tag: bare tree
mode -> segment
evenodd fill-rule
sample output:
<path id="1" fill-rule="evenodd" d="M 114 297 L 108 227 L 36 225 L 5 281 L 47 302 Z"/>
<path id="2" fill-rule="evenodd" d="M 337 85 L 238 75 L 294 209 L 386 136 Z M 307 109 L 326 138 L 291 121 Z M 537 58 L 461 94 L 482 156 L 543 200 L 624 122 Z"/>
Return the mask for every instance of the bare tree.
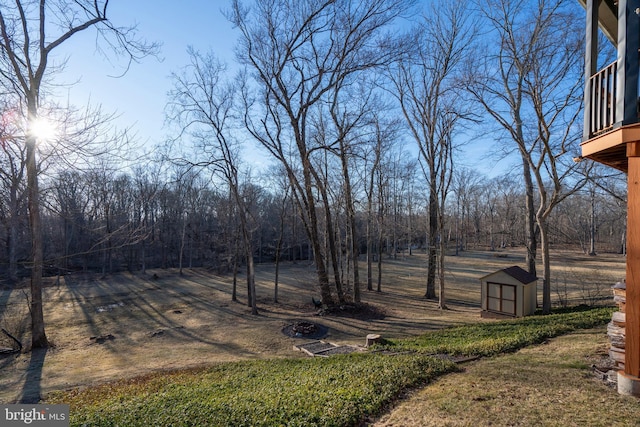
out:
<path id="1" fill-rule="evenodd" d="M 72 263 L 72 256 L 88 251 L 88 247 L 86 246 L 87 234 L 87 227 L 85 222 L 88 206 L 90 199 L 87 194 L 87 187 L 85 178 L 79 171 L 67 171 L 59 174 L 53 183 L 55 204 L 57 213 L 62 223 L 61 226 L 62 230 L 61 235 L 62 246 L 59 257 L 58 268 L 63 271 L 68 270 Z"/>
<path id="2" fill-rule="evenodd" d="M 583 41 L 577 28 L 572 30 L 579 21 L 562 0 L 538 0 L 534 2 L 519 0 L 488 0 L 480 2 L 481 8 L 495 35 L 497 51 L 487 57 L 484 68 L 474 65 L 475 70 L 485 70 L 471 79 L 469 89 L 491 117 L 506 133 L 516 146 L 522 160 L 527 202 L 529 270 L 535 275 L 535 260 L 536 236 L 531 219 L 535 220 L 540 238 L 543 268 L 543 312 L 548 313 L 551 308 L 550 266 L 548 224 L 547 220 L 556 205 L 583 185 L 585 181 L 573 174 L 578 166 L 571 161 L 580 136 L 574 125 L 579 113 L 582 100 L 582 63 Z M 533 195 L 534 183 L 537 190 L 537 206 Z"/>
<path id="3" fill-rule="evenodd" d="M 435 299 L 436 257 L 439 243 L 442 239 L 440 227 L 443 207 L 439 204 L 444 201 L 451 177 L 452 141 L 453 128 L 457 121 L 466 114 L 466 106 L 456 98 L 458 88 L 456 78 L 460 71 L 460 66 L 466 56 L 474 34 L 467 11 L 460 1 L 440 2 L 431 10 L 426 13 L 417 33 L 415 41 L 416 51 L 414 55 L 400 62 L 398 67 L 391 70 L 390 75 L 394 85 L 392 93 L 398 100 L 411 135 L 417 143 L 424 168 L 424 173 L 429 189 L 429 213 L 428 266 L 425 298 Z M 444 309 L 444 301 L 441 297 L 440 304 Z"/>
<path id="4" fill-rule="evenodd" d="M 381 164 L 391 146 L 399 134 L 399 120 L 389 119 L 386 114 L 380 112 L 388 109 L 380 107 L 370 120 L 371 132 L 370 142 L 362 154 L 364 164 L 362 169 L 366 200 L 366 238 L 367 254 L 366 258 L 367 270 L 367 290 L 373 290 L 373 274 L 374 246 L 380 251 L 377 256 L 378 262 L 378 273 L 377 290 L 381 291 L 381 244 L 374 245 L 375 224 L 379 223 L 378 229 L 382 232 L 382 220 L 384 216 L 384 208 L 381 198 L 375 196 L 379 193 L 383 174 Z M 374 209 L 378 204 L 378 210 Z"/>
<path id="5" fill-rule="evenodd" d="M 247 200 L 242 191 L 239 170 L 239 143 L 233 135 L 233 125 L 234 99 L 236 95 L 236 87 L 230 82 L 225 80 L 226 67 L 212 53 L 204 55 L 190 49 L 191 64 L 186 67 L 181 74 L 173 74 L 174 88 L 170 94 L 170 101 L 167 109 L 170 119 L 175 121 L 181 129 L 178 138 L 191 137 L 195 145 L 194 159 L 182 158 L 173 158 L 174 161 L 196 167 L 204 167 L 221 176 L 229 187 L 230 193 L 238 209 L 238 215 L 247 264 L 247 280 L 250 306 L 253 314 L 258 314 L 256 302 L 253 248 Z"/>
<path id="6" fill-rule="evenodd" d="M 18 278 L 18 256 L 21 219 L 26 209 L 26 187 L 24 183 L 24 177 L 26 173 L 26 150 L 22 139 L 18 136 L 23 133 L 18 127 L 16 121 L 11 119 L 12 114 L 9 105 L 5 105 L 2 111 L 0 123 L 0 191 L 3 196 L 0 205 L 0 210 L 7 233 L 7 239 L 8 275 L 10 282 L 16 282 Z"/>
<path id="7" fill-rule="evenodd" d="M 285 174 L 281 173 L 274 176 L 280 182 L 276 185 L 279 189 L 275 196 L 275 202 L 278 202 L 278 218 L 277 235 L 275 245 L 274 264 L 275 262 L 274 287 L 274 296 L 273 300 L 275 303 L 279 303 L 278 294 L 279 277 L 281 257 L 285 231 L 285 221 L 287 214 L 287 205 L 289 204 L 290 194 L 290 185 Z"/>
<path id="8" fill-rule="evenodd" d="M 474 169 L 462 168 L 458 168 L 454 170 L 452 179 L 451 188 L 453 194 L 455 198 L 455 237 L 456 245 L 455 254 L 459 256 L 459 250 L 466 250 L 467 234 L 467 222 L 473 201 L 474 197 L 477 197 L 480 189 L 484 184 L 484 176 Z"/>
<path id="9" fill-rule="evenodd" d="M 235 0 L 229 17 L 241 32 L 241 39 L 238 58 L 254 72 L 260 91 L 257 104 L 247 97 L 246 125 L 252 134 L 285 168 L 292 183 L 292 195 L 299 205 L 306 231 L 313 250 L 321 297 L 324 303 L 330 305 L 334 302 L 329 281 L 316 211 L 317 205 L 314 189 L 321 185 L 320 175 L 313 165 L 313 157 L 317 151 L 325 148 L 326 141 L 314 141 L 310 124 L 311 117 L 328 93 L 359 72 L 379 66 L 395 59 L 398 49 L 385 31 L 388 26 L 411 6 L 412 0 L 368 0 L 357 2 L 346 0 L 279 1 L 271 0 L 258 0 L 250 10 Z"/>
<path id="10" fill-rule="evenodd" d="M 5 2 L 0 6 L 0 75 L 6 88 L 19 96 L 23 101 L 27 116 L 26 155 L 27 185 L 32 251 L 31 302 L 32 330 L 32 348 L 47 347 L 48 343 L 45 331 L 42 304 L 43 247 L 37 162 L 36 158 L 38 137 L 34 127 L 38 120 L 46 115 L 41 110 L 47 79 L 56 68 L 50 60 L 57 48 L 75 35 L 90 28 L 95 28 L 100 36 L 118 53 L 123 53 L 133 60 L 149 52 L 153 47 L 137 40 L 135 28 L 114 27 L 107 16 L 108 0 L 46 1 L 16 0 L 12 6 Z"/>
<path id="11" fill-rule="evenodd" d="M 507 175 L 494 178 L 492 181 L 488 183 L 490 191 L 498 194 L 498 206 L 497 213 L 500 223 L 500 247 L 513 246 L 517 239 L 517 230 L 524 231 L 524 227 L 518 227 L 518 225 L 524 218 L 519 213 L 518 207 L 519 205 L 518 200 L 522 199 L 517 189 L 519 187 L 511 176 Z"/>
<path id="12" fill-rule="evenodd" d="M 161 166 L 159 162 L 155 162 L 151 167 L 147 166 L 146 168 L 138 167 L 134 168 L 134 205 L 135 219 L 130 232 L 132 237 L 137 234 L 139 235 L 135 240 L 139 242 L 139 263 L 141 272 L 146 274 L 147 260 L 147 250 L 149 243 L 150 237 L 153 237 L 153 229 L 155 224 L 154 212 L 158 194 L 163 190 L 163 184 L 160 178 L 161 170 Z"/>
<path id="13" fill-rule="evenodd" d="M 371 131 L 371 123 L 376 121 L 376 110 L 385 106 L 377 99 L 374 85 L 362 79 L 360 84 L 353 83 L 337 85 L 333 91 L 329 110 L 335 134 L 335 142 L 328 147 L 339 156 L 347 226 L 346 227 L 349 233 L 347 240 L 351 243 L 347 246 L 348 261 L 353 265 L 353 298 L 356 303 L 361 301 L 360 291 L 359 264 L 359 235 L 356 220 L 356 192 L 352 170 L 357 170 L 355 166 L 366 140 L 370 138 Z M 376 141 L 376 147 L 374 151 L 378 156 L 374 161 L 374 170 L 379 163 L 380 147 L 385 141 Z"/>
<path id="14" fill-rule="evenodd" d="M 87 191 L 91 198 L 92 222 L 88 227 L 93 237 L 93 242 L 87 252 L 99 254 L 101 258 L 100 262 L 101 270 L 103 276 L 120 270 L 120 266 L 126 263 L 125 249 L 137 244 L 141 238 L 140 228 L 132 229 L 133 224 L 129 221 L 130 215 L 134 208 L 134 183 L 130 175 L 120 172 L 112 165 L 102 162 L 89 173 L 87 181 Z"/>

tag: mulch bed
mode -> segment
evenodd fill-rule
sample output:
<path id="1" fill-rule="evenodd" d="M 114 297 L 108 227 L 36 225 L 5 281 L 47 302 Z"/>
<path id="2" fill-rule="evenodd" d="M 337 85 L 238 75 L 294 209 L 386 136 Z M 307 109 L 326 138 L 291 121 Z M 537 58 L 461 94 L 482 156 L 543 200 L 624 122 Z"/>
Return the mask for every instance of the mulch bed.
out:
<path id="1" fill-rule="evenodd" d="M 383 309 L 373 305 L 365 303 L 347 303 L 327 307 L 319 310 L 316 315 L 323 316 L 330 316 L 354 318 L 362 320 L 379 320 L 384 319 L 386 315 Z"/>

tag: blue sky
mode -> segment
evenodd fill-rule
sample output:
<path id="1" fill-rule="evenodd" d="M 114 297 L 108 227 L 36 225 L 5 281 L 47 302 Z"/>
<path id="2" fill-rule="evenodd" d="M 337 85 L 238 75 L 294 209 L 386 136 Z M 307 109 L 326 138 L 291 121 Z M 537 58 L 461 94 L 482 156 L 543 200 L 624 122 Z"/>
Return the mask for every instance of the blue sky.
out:
<path id="1" fill-rule="evenodd" d="M 171 84 L 170 73 L 178 70 L 189 62 L 187 47 L 192 46 L 201 51 L 213 50 L 218 57 L 231 65 L 235 59 L 233 51 L 237 38 L 237 33 L 221 11 L 229 7 L 229 0 L 119 0 L 109 2 L 111 22 L 119 26 L 137 24 L 139 35 L 147 40 L 162 43 L 160 58 L 147 57 L 140 63 L 134 63 L 125 75 L 121 76 L 127 64 L 126 58 L 118 58 L 111 54 L 108 60 L 95 50 L 95 30 L 90 30 L 75 36 L 64 44 L 56 54 L 57 58 L 69 57 L 65 72 L 55 78 L 57 83 L 75 84 L 61 87 L 58 94 L 64 99 L 68 96 L 71 104 L 79 107 L 89 103 L 102 105 L 104 113 L 115 113 L 119 115 L 116 123 L 119 128 L 130 127 L 136 136 L 135 144 L 147 150 L 166 139 L 169 131 L 164 127 L 164 109 Z M 509 161 L 490 162 L 482 158 L 490 150 L 485 140 L 467 147 L 467 156 L 461 161 L 468 166 L 477 168 L 482 165 L 483 172 L 491 176 L 506 172 Z M 256 166 L 264 165 L 264 157 L 256 156 L 250 161 Z M 415 152 L 414 142 L 410 142 L 409 152 Z M 255 154 L 255 150 L 248 150 Z"/>
<path id="2" fill-rule="evenodd" d="M 222 59 L 230 64 L 234 59 L 233 50 L 237 34 L 220 10 L 229 6 L 229 1 L 201 0 L 120 0 L 109 2 L 111 21 L 118 26 L 137 24 L 140 37 L 162 43 L 160 58 L 147 57 L 140 63 L 134 63 L 123 77 L 114 77 L 122 74 L 126 66 L 126 59 L 112 56 L 107 60 L 95 50 L 95 31 L 90 30 L 69 40 L 56 55 L 57 59 L 68 55 L 68 62 L 64 73 L 57 80 L 68 84 L 80 80 L 75 84 L 60 89 L 60 95 L 66 98 L 67 93 L 72 104 L 79 106 L 86 105 L 90 98 L 92 104 L 101 104 L 105 113 L 117 112 L 120 116 L 117 122 L 119 127 L 131 127 L 137 134 L 138 143 L 150 147 L 163 140 L 168 132 L 163 126 L 167 90 L 171 88 L 170 74 L 188 63 L 187 49 L 189 45 L 203 51 L 211 49 Z"/>

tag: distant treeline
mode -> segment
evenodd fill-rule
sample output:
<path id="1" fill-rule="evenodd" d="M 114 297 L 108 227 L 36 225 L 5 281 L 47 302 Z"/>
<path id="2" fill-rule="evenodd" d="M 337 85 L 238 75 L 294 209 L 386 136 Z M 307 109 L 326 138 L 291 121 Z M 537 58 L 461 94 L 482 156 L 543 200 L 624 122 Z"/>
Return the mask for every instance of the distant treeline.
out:
<path id="1" fill-rule="evenodd" d="M 236 207 L 225 185 L 207 180 L 197 174 L 177 171 L 165 178 L 139 170 L 129 173 L 117 173 L 102 169 L 85 172 L 62 172 L 48 182 L 44 191 L 45 275 L 55 275 L 75 271 L 85 271 L 106 273 L 125 270 L 140 271 L 148 268 L 203 267 L 224 273 L 244 263 Z M 463 185 L 453 186 L 446 211 L 447 225 L 442 237 L 447 241 L 448 252 L 521 246 L 525 245 L 525 233 L 522 190 L 516 180 L 503 177 L 489 179 L 464 169 Z M 425 250 L 427 239 L 427 194 L 416 175 L 415 164 L 401 162 L 386 169 L 389 174 L 369 216 L 364 209 L 357 212 L 360 255 L 367 254 L 367 223 L 376 237 L 372 241 L 372 253 L 377 254 L 379 248 L 386 258 Z M 598 252 L 624 252 L 626 213 L 625 204 L 607 192 L 585 189 L 564 201 L 553 214 L 551 231 L 552 245 L 572 247 L 587 254 L 591 249 L 591 238 Z M 255 263 L 275 262 L 277 240 L 282 240 L 279 260 L 312 260 L 313 254 L 295 205 L 284 190 L 278 190 L 265 179 L 242 183 L 242 194 L 250 212 Z M 26 201 L 22 197 L 11 207 L 11 196 L 0 199 L 0 236 L 4 249 L 0 254 L 0 271 L 9 280 L 28 276 L 30 244 Z M 348 239 L 343 200 L 338 192 L 330 206 L 336 242 L 345 258 Z"/>

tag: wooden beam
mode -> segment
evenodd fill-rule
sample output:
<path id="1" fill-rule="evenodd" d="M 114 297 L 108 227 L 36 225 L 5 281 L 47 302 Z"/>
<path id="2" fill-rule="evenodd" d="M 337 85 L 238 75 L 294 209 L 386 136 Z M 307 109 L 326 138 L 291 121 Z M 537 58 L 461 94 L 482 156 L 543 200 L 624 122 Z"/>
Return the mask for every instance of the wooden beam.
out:
<path id="1" fill-rule="evenodd" d="M 628 198 L 627 231 L 627 256 L 626 279 L 626 312 L 625 327 L 626 331 L 625 354 L 625 374 L 636 378 L 640 378 L 640 157 L 636 156 L 640 153 L 640 142 L 628 143 L 628 152 L 634 156 L 628 158 Z"/>
<path id="2" fill-rule="evenodd" d="M 626 153 L 627 157 L 640 157 L 640 141 L 634 141 L 626 144 Z"/>
<path id="3" fill-rule="evenodd" d="M 640 124 L 635 124 L 618 128 L 601 135 L 599 135 L 581 143 L 581 154 L 583 157 L 587 157 L 593 154 L 610 149 L 623 144 L 635 141 L 640 141 Z"/>

